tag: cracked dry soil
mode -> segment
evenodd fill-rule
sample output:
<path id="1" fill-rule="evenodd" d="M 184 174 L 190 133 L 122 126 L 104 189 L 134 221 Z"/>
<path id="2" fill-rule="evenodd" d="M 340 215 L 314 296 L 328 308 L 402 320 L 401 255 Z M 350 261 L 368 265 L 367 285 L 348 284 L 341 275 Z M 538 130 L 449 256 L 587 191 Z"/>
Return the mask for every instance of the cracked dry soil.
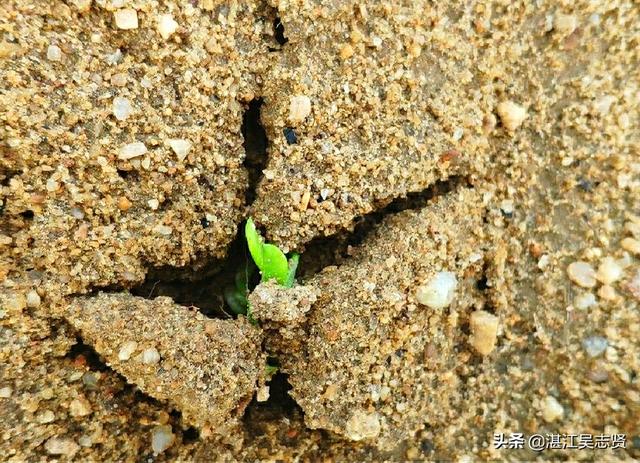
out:
<path id="1" fill-rule="evenodd" d="M 0 453 L 3 461 L 444 461 L 531 460 L 631 461 L 640 458 L 640 5 L 623 1 L 426 2 L 301 0 L 297 1 L 6 0 L 0 6 Z M 271 243 L 302 254 L 297 285 L 287 290 L 251 281 L 258 325 L 230 316 L 222 293 L 248 258 L 240 229 L 251 215 Z M 624 449 L 496 449 L 494 433 L 626 435 Z M 444 294 L 430 292 L 431 284 L 453 281 Z"/>

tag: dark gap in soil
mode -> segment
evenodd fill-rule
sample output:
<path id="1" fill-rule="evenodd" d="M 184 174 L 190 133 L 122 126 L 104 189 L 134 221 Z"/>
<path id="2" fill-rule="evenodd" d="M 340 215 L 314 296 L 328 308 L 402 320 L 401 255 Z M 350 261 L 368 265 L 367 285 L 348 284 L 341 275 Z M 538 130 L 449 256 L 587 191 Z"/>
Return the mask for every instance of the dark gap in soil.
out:
<path id="1" fill-rule="evenodd" d="M 226 305 L 224 295 L 225 288 L 233 285 L 237 272 L 246 267 L 250 259 L 244 237 L 244 222 L 239 225 L 236 237 L 229 247 L 225 259 L 217 259 L 198 266 L 176 267 L 158 267 L 149 269 L 145 281 L 130 290 L 131 294 L 149 299 L 167 295 L 177 304 L 196 308 L 208 318 L 230 318 L 234 315 Z M 260 113 L 263 102 L 262 98 L 256 98 L 249 103 L 243 117 L 241 129 L 244 141 L 245 157 L 244 165 L 249 175 L 249 182 L 245 199 L 247 205 L 251 204 L 256 196 L 256 189 L 267 161 L 267 153 L 268 141 L 266 132 L 260 121 Z M 207 222 L 202 226 L 208 226 Z"/>
<path id="2" fill-rule="evenodd" d="M 472 187 L 467 178 L 462 176 L 453 176 L 446 180 L 440 181 L 421 191 L 408 194 L 404 197 L 396 198 L 382 207 L 362 216 L 357 217 L 354 221 L 355 225 L 353 229 L 344 231 L 332 236 L 317 238 L 308 243 L 301 256 L 298 279 L 307 279 L 319 272 L 327 266 L 338 265 L 349 257 L 352 248 L 361 244 L 366 238 L 387 216 L 407 210 L 417 210 L 423 208 L 436 197 L 443 196 L 460 187 L 465 186 Z"/>
<path id="3" fill-rule="evenodd" d="M 268 141 L 265 129 L 261 124 L 260 115 L 263 102 L 262 98 L 256 98 L 250 102 L 247 109 L 244 114 L 241 129 L 244 141 L 245 157 L 244 165 L 248 172 L 249 176 L 249 185 L 247 189 L 245 198 L 247 206 L 252 204 L 255 199 L 257 186 L 262 176 L 262 172 L 266 165 L 267 159 L 267 151 Z"/>
<path id="4" fill-rule="evenodd" d="M 92 370 L 101 372 L 109 370 L 109 368 L 101 359 L 92 346 L 85 344 L 79 336 L 76 336 L 77 343 L 72 346 L 65 356 L 67 358 L 75 362 L 83 362 Z"/>
<path id="5" fill-rule="evenodd" d="M 288 381 L 288 375 L 280 372 L 276 372 L 268 383 L 270 388 L 268 401 L 262 402 L 257 402 L 255 396 L 247 407 L 243 419 L 246 432 L 253 436 L 260 436 L 266 432 L 264 428 L 269 421 L 280 420 L 284 417 L 286 418 L 303 417 L 303 411 L 288 393 L 292 388 Z"/>
<path id="6" fill-rule="evenodd" d="M 284 36 L 285 29 L 283 24 L 280 18 L 276 17 L 273 22 L 274 36 L 279 45 L 283 46 L 288 42 L 288 38 Z"/>
<path id="7" fill-rule="evenodd" d="M 210 318 L 230 318 L 234 316 L 226 306 L 224 299 L 224 289 L 229 285 L 233 285 L 236 272 L 245 265 L 246 261 L 249 257 L 244 238 L 244 222 L 239 227 L 237 236 L 228 248 L 227 259 L 215 261 L 198 270 L 167 267 L 150 270 L 144 282 L 130 290 L 131 294 L 149 299 L 153 299 L 159 296 L 168 296 L 176 303 L 184 306 L 197 308 L 201 313 Z"/>

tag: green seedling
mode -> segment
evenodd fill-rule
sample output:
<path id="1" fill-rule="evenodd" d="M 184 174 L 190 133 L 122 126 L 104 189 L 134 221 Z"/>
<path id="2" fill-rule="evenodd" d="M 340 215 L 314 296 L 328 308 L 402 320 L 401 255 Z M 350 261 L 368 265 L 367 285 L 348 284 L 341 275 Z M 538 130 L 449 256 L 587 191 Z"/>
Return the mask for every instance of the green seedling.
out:
<path id="1" fill-rule="evenodd" d="M 281 285 L 288 288 L 293 286 L 299 261 L 298 253 L 292 253 L 288 259 L 278 247 L 272 244 L 264 243 L 264 239 L 260 235 L 250 217 L 245 225 L 245 236 L 250 253 L 261 274 L 261 283 L 274 279 Z M 234 284 L 226 287 L 224 291 L 224 298 L 231 311 L 237 315 L 245 315 L 254 325 L 256 322 L 252 315 L 251 306 L 248 300 L 250 280 L 256 266 L 246 260 L 244 266 L 235 274 Z"/>
<path id="2" fill-rule="evenodd" d="M 289 288 L 293 286 L 296 272 L 299 261 L 299 254 L 293 252 L 288 260 L 285 255 L 278 247 L 272 244 L 266 243 L 256 229 L 254 222 L 249 218 L 245 227 L 245 234 L 249 250 L 252 257 L 261 274 L 261 282 L 266 282 L 273 279 L 282 286 Z"/>
<path id="3" fill-rule="evenodd" d="M 266 376 L 270 377 L 276 373 L 278 373 L 277 372 L 279 368 L 278 366 L 267 363 L 265 367 L 265 372 Z"/>

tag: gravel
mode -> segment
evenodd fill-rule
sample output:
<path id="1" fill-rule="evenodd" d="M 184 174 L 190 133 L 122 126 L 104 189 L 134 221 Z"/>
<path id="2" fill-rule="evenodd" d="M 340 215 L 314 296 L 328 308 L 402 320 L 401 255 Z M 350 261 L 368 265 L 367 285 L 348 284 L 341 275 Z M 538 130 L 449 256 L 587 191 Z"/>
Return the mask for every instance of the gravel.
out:
<path id="1" fill-rule="evenodd" d="M 593 358 L 597 357 L 603 353 L 604 353 L 608 346 L 608 343 L 607 339 L 601 336 L 591 336 L 584 339 L 582 343 L 584 349 L 589 356 Z"/>
<path id="2" fill-rule="evenodd" d="M 597 282 L 596 277 L 596 272 L 592 266 L 588 263 L 583 261 L 578 261 L 570 264 L 567 269 L 567 273 L 570 279 L 579 286 L 586 288 L 591 288 L 595 287 Z"/>
<path id="3" fill-rule="evenodd" d="M 455 297 L 455 292 L 458 284 L 456 276 L 453 272 L 445 271 L 438 272 L 438 273 L 426 283 L 418 288 L 416 292 L 416 299 L 422 304 L 434 309 L 441 309 L 450 305 Z"/>

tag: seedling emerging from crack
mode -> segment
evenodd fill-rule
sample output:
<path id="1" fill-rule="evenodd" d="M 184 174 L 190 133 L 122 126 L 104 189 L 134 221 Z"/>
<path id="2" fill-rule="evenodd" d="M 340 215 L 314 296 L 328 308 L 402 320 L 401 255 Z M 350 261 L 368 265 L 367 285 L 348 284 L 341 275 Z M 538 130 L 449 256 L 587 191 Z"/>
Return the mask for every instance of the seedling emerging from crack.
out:
<path id="1" fill-rule="evenodd" d="M 299 260 L 299 254 L 293 252 L 288 260 L 285 255 L 277 246 L 268 243 L 264 243 L 264 239 L 260 235 L 256 229 L 254 222 L 249 218 L 245 227 L 245 234 L 249 250 L 254 261 L 261 273 L 261 282 L 266 282 L 272 279 L 276 280 L 278 284 L 288 288 L 292 287 L 295 279 L 295 275 Z"/>
<path id="2" fill-rule="evenodd" d="M 261 274 L 261 283 L 274 279 L 281 285 L 288 288 L 292 287 L 294 282 L 299 259 L 299 255 L 293 252 L 288 260 L 284 253 L 276 245 L 265 243 L 258 232 L 251 218 L 249 218 L 245 227 L 245 236 L 250 253 Z M 251 306 L 248 300 L 250 280 L 255 268 L 248 260 L 244 265 L 235 275 L 234 284 L 226 287 L 224 291 L 224 297 L 227 304 L 236 315 L 245 315 L 254 325 L 256 322 L 252 315 Z"/>

